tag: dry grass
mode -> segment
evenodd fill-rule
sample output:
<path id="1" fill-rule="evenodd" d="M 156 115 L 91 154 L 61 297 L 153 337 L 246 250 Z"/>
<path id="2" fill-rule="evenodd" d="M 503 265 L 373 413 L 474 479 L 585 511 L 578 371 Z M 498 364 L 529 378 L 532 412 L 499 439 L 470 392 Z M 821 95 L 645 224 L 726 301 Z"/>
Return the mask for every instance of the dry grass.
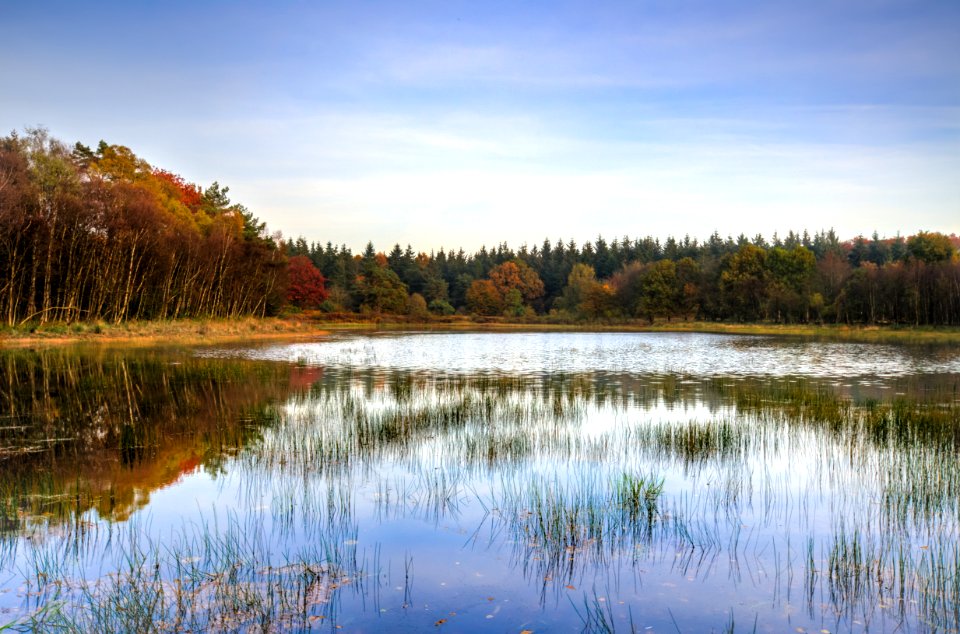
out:
<path id="1" fill-rule="evenodd" d="M 329 330 L 308 319 L 296 318 L 249 318 L 236 319 L 205 319 L 150 321 L 133 321 L 115 325 L 100 323 L 52 324 L 36 327 L 0 331 L 0 347 L 68 344 L 84 342 L 106 343 L 111 342 L 141 345 L 161 345 L 166 343 L 189 344 L 280 338 L 317 337 L 329 334 Z"/>
<path id="2" fill-rule="evenodd" d="M 501 317 L 470 317 L 461 315 L 420 319 L 404 316 L 306 312 L 293 316 L 260 318 L 167 320 L 163 321 L 133 321 L 120 324 L 90 323 L 31 325 L 0 330 L 0 347 L 99 342 L 129 343 L 138 345 L 189 344 L 255 340 L 322 337 L 336 330 L 393 330 L 587 332 L 688 332 L 780 336 L 861 342 L 955 344 L 960 343 L 960 328 L 944 327 L 872 326 L 753 323 L 749 324 L 695 321 L 658 321 L 652 324 L 644 320 L 619 320 L 566 323 L 554 323 L 545 318 L 514 320 Z"/>

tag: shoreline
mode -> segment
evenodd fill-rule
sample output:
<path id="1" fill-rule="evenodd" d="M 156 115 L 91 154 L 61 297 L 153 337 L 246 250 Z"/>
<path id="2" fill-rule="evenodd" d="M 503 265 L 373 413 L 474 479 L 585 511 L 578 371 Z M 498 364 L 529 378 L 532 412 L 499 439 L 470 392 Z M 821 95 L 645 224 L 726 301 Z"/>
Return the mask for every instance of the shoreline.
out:
<path id="1" fill-rule="evenodd" d="M 653 324 L 641 320 L 606 322 L 558 323 L 543 321 L 511 321 L 503 319 L 473 319 L 461 317 L 446 319 L 415 320 L 394 316 L 371 318 L 355 315 L 339 315 L 331 320 L 318 313 L 284 317 L 225 319 L 190 319 L 171 321 L 134 321 L 117 324 L 49 324 L 32 330 L 10 329 L 0 331 L 0 348 L 63 345 L 86 343 L 146 346 L 163 345 L 194 345 L 252 340 L 293 339 L 323 337 L 338 331 L 422 331 L 455 332 L 459 331 L 522 332 L 686 332 L 721 334 L 774 336 L 870 343 L 960 344 L 960 327 L 873 326 L 707 322 L 699 321 L 659 321 Z"/>

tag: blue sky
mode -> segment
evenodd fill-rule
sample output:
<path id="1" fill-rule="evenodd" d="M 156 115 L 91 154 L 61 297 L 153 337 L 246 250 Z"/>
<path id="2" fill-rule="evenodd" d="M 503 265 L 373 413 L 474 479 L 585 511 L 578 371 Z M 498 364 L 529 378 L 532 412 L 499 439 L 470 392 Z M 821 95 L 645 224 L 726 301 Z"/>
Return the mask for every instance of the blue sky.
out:
<path id="1" fill-rule="evenodd" d="M 361 248 L 369 240 L 385 251 L 396 242 L 422 250 L 508 242 L 513 246 L 561 237 L 581 242 L 596 237 L 730 234 L 835 228 L 844 238 L 876 230 L 882 235 L 929 230 L 960 233 L 960 3 L 847 0 L 840 2 L 703 2 L 265 3 L 211 2 L 24 3 L 0 0 L 0 126 L 8 130 L 43 124 L 64 141 L 120 143 L 151 162 L 204 185 L 217 179 L 275 231 Z"/>

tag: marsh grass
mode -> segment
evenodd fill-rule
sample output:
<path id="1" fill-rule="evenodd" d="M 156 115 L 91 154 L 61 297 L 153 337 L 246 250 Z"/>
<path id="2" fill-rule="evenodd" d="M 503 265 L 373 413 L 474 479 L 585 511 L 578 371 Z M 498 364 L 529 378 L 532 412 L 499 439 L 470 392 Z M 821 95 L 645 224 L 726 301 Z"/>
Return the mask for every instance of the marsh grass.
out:
<path id="1" fill-rule="evenodd" d="M 207 631 L 264 632 L 305 629 L 322 621 L 336 619 L 337 595 L 344 588 L 363 593 L 365 571 L 356 558 L 343 551 L 342 544 L 355 542 L 356 528 L 335 519 L 315 527 L 307 544 L 292 552 L 276 552 L 276 536 L 265 531 L 263 518 L 229 516 L 222 527 L 214 519 L 209 523 L 186 526 L 158 541 L 146 537 L 147 531 L 133 521 L 109 548 L 117 567 L 103 576 L 85 580 L 75 560 L 43 547 L 33 550 L 29 577 L 35 581 L 30 594 L 40 603 L 36 611 L 13 625 L 74 632 L 203 632 Z"/>
<path id="2" fill-rule="evenodd" d="M 56 399 L 7 399 L 7 447 L 34 447 L 37 439 L 59 439 L 17 463 L 0 461 L 1 564 L 19 561 L 31 596 L 31 616 L 21 616 L 10 628 L 40 623 L 68 631 L 274 631 L 340 623 L 344 592 L 378 606 L 384 566 L 377 544 L 365 543 L 361 527 L 416 520 L 430 533 L 454 525 L 471 549 L 505 550 L 523 582 L 536 589 L 542 605 L 571 588 L 608 587 L 604 597 L 622 593 L 635 604 L 643 598 L 643 578 L 650 572 L 709 585 L 718 578 L 775 605 L 803 602 L 812 620 L 829 618 L 851 630 L 854 622 L 893 624 L 909 631 L 949 631 L 960 619 L 960 408 L 947 389 L 933 394 L 854 399 L 826 381 L 595 375 L 468 375 L 327 369 L 305 385 L 290 386 L 270 370 L 252 380 L 232 364 L 209 360 L 192 367 L 103 363 L 101 411 L 112 412 L 109 442 L 86 437 L 89 419 L 66 425 L 53 411 L 76 400 L 78 409 L 90 407 L 81 366 L 50 375 L 35 358 L 18 387 L 54 378 Z M 116 504 L 119 481 L 163 456 L 173 438 L 204 450 L 190 455 L 212 476 L 241 481 L 233 514 L 201 513 L 197 522 L 163 535 L 140 523 L 136 503 Z M 633 612 L 600 600 L 595 590 L 579 590 L 565 602 L 589 631 L 634 630 Z M 33 454 L 60 465 L 113 464 L 111 485 L 66 476 L 67 469 L 44 474 Z M 422 570 L 434 556 L 428 543 L 413 543 L 403 550 L 403 606 L 412 606 L 412 558 Z M 707 630 L 753 629 L 766 617 L 729 611 Z M 632 597 L 617 584 L 622 574 L 640 588 Z M 145 492 L 173 481 L 164 478 L 143 479 Z M 158 394 L 125 386 L 147 383 Z M 108 562 L 102 570 L 88 567 L 100 557 Z"/>

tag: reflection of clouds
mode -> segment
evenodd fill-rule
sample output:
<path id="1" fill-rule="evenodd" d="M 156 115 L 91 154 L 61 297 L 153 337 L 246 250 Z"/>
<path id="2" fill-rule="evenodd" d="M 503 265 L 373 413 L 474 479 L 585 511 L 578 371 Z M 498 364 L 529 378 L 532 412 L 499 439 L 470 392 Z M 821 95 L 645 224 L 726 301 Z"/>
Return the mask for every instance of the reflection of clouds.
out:
<path id="1" fill-rule="evenodd" d="M 816 378 L 897 377 L 930 374 L 960 374 L 960 351 L 956 348 L 918 348 L 878 344 L 786 341 L 768 337 L 681 333 L 421 333 L 362 336 L 344 335 L 320 342 L 288 344 L 244 349 L 227 348 L 204 351 L 204 355 L 306 363 L 323 366 L 368 366 L 408 370 L 426 370 L 459 373 L 508 373 L 529 374 L 567 372 L 607 372 L 631 374 L 678 374 L 699 377 L 736 376 L 796 376 Z"/>

